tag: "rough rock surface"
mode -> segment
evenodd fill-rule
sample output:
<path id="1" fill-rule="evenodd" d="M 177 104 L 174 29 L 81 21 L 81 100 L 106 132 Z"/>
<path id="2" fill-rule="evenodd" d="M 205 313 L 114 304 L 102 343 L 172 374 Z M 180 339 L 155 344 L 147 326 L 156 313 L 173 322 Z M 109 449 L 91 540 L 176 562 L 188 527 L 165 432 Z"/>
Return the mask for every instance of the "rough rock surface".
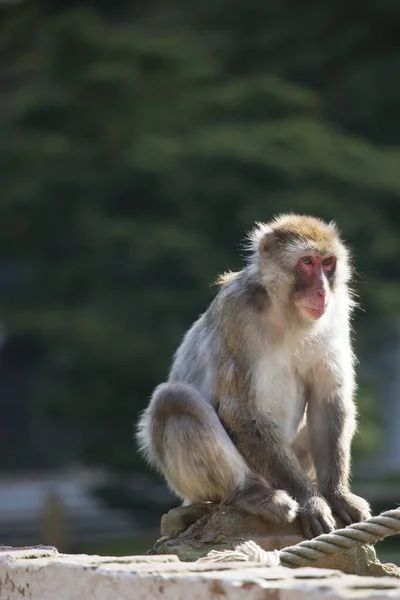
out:
<path id="1" fill-rule="evenodd" d="M 266 551 L 279 550 L 285 547 L 297 544 L 305 539 L 299 522 L 277 526 L 232 507 L 222 507 L 212 504 L 198 504 L 189 506 L 183 506 L 172 510 L 162 517 L 161 526 L 161 537 L 150 552 L 152 554 L 175 554 L 183 561 L 194 561 L 207 555 L 210 550 L 233 549 L 237 544 L 249 540 L 255 541 Z M 383 564 L 377 559 L 374 547 L 367 545 L 343 553 L 325 557 L 313 563 L 312 567 L 336 569 L 348 574 L 383 576 L 388 575 L 400 577 L 400 568 L 393 564 Z M 338 528 L 343 527 L 342 523 L 337 521 Z"/>
<path id="2" fill-rule="evenodd" d="M 297 569 L 278 567 L 267 568 L 255 563 L 211 563 L 179 562 L 176 556 L 135 556 L 115 557 L 59 554 L 55 548 L 6 548 L 0 546 L 0 600 L 213 600 L 307 600 L 400 600 L 400 580 L 393 577 L 383 577 L 377 578 L 343 574 L 338 571 L 306 567 Z"/>

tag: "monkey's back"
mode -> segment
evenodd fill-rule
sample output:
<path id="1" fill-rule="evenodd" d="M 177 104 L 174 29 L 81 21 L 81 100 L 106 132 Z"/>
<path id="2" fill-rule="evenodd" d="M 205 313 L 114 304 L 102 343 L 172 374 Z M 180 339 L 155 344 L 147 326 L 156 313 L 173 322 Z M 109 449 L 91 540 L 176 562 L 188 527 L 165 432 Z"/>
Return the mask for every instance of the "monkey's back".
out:
<path id="1" fill-rule="evenodd" d="M 215 382 L 218 377 L 218 366 L 224 353 L 221 343 L 220 323 L 218 322 L 216 306 L 222 301 L 220 293 L 205 311 L 194 323 L 185 335 L 175 354 L 168 380 L 172 382 L 184 382 L 193 386 L 209 404 L 215 406 Z"/>

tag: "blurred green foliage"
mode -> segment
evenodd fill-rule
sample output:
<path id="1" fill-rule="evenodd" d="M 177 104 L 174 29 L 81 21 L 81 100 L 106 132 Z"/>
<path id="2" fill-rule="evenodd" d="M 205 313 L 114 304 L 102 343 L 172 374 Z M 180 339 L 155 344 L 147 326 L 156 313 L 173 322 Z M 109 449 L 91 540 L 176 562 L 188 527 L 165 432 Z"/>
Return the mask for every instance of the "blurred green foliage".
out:
<path id="1" fill-rule="evenodd" d="M 336 220 L 355 251 L 358 289 L 367 317 L 358 317 L 357 330 L 368 318 L 389 316 L 400 309 L 400 122 L 398 108 L 400 101 L 400 5 L 391 0 L 378 3 L 263 0 L 79 2 L 38 0 L 2 7 L 0 16 L 2 61 L 0 107 L 2 199 L 0 203 L 0 255 L 20 273 L 19 283 L 2 295 L 2 317 L 13 334 L 33 334 L 46 350 L 45 368 L 34 401 L 60 421 L 79 429 L 71 456 L 122 471 L 143 468 L 132 443 L 132 425 L 155 384 L 165 378 L 171 356 L 186 328 L 208 303 L 214 292 L 211 284 L 220 270 L 241 268 L 240 242 L 255 220 L 267 220 L 275 213 L 294 210 Z"/>

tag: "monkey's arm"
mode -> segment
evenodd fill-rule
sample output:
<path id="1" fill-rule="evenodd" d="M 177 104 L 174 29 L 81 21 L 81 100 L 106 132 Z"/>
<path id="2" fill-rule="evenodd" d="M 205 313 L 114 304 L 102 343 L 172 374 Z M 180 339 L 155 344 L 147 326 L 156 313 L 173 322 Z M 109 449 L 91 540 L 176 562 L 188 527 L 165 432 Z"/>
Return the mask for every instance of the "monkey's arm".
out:
<path id="1" fill-rule="evenodd" d="M 310 438 L 311 451 L 316 470 L 319 490 L 329 503 L 336 514 L 347 524 L 363 520 L 370 517 L 370 508 L 367 501 L 349 492 L 350 456 L 352 438 L 355 430 L 355 409 L 352 397 L 352 386 L 348 382 L 335 380 L 322 396 L 317 393 L 312 394 L 308 406 L 308 421 L 311 433 Z M 320 381 L 330 381 L 328 372 L 325 378 L 321 377 Z"/>
<path id="2" fill-rule="evenodd" d="M 254 409 L 244 411 L 235 400 L 229 399 L 220 405 L 219 416 L 229 435 L 251 469 L 265 478 L 269 485 L 276 489 L 282 489 L 289 493 L 299 503 L 300 509 L 299 516 L 307 537 L 313 537 L 322 533 L 331 531 L 335 525 L 329 506 L 318 492 L 311 480 L 302 469 L 298 460 L 280 429 L 274 422 L 258 412 Z"/>

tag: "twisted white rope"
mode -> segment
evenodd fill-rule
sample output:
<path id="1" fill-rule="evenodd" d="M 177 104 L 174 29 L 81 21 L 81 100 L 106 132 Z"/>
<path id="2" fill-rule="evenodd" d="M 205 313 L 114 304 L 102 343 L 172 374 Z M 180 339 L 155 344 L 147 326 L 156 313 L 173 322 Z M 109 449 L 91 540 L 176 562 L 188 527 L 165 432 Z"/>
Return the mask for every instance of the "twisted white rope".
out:
<path id="1" fill-rule="evenodd" d="M 331 555 L 343 552 L 359 546 L 376 542 L 386 537 L 400 533 L 400 508 L 384 512 L 380 515 L 335 531 L 329 534 L 323 534 L 312 540 L 306 540 L 294 546 L 290 546 L 278 551 L 268 552 L 262 549 L 259 545 L 252 541 L 245 542 L 237 546 L 234 550 L 220 551 L 212 551 L 199 561 L 250 561 L 263 563 L 267 566 L 276 566 L 297 567 L 309 565 L 314 561 L 327 555 Z"/>

